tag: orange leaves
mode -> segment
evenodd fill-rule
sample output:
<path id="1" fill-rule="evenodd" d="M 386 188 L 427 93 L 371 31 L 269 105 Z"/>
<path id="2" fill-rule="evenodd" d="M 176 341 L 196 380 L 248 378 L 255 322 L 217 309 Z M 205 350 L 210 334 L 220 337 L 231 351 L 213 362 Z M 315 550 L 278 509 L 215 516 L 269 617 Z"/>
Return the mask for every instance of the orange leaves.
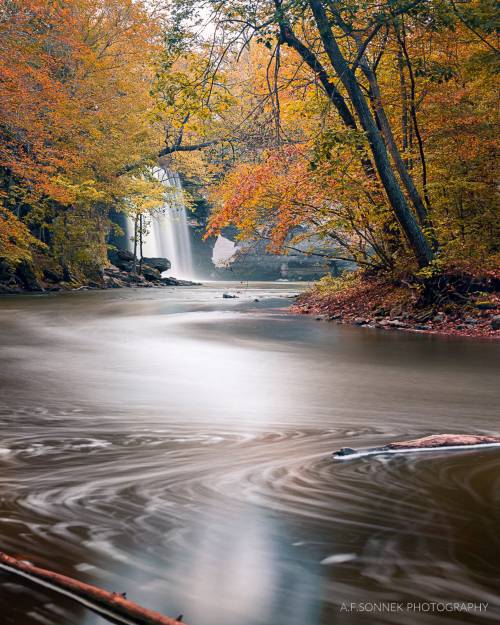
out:
<path id="1" fill-rule="evenodd" d="M 271 251 L 277 252 L 281 250 L 289 234 L 297 227 L 307 223 L 314 212 L 320 209 L 326 200 L 326 195 L 318 185 L 314 174 L 309 167 L 309 150 L 303 146 L 288 146 L 280 149 L 268 151 L 259 164 L 241 164 L 228 174 L 214 195 L 218 202 L 218 207 L 212 214 L 209 225 L 208 235 L 215 234 L 229 224 L 235 225 L 240 231 L 242 237 L 255 238 L 264 237 L 269 239 L 269 247 Z"/>
<path id="2" fill-rule="evenodd" d="M 128 162 L 137 160 L 155 149 L 148 116 L 152 103 L 149 91 L 152 72 L 151 55 L 156 45 L 157 25 L 140 2 L 129 0 L 77 0 L 71 3 L 52 2 L 48 0 L 17 0 L 8 4 L 8 19 L 0 21 L 0 166 L 29 188 L 33 197 L 49 197 L 62 204 L 74 203 L 76 195 L 68 190 L 81 182 L 88 185 L 89 179 L 98 179 L 100 184 L 116 185 L 116 174 Z M 114 194 L 109 188 L 109 198 Z"/>
<path id="3" fill-rule="evenodd" d="M 0 165 L 10 170 L 15 176 L 41 186 L 41 192 L 51 191 L 47 178 L 69 158 L 68 151 L 60 140 L 71 124 L 64 112 L 69 96 L 59 76 L 67 69 L 67 60 L 72 51 L 68 38 L 68 32 L 75 28 L 69 17 L 68 10 L 63 8 L 57 3 L 48 3 L 41 0 L 32 0 L 28 2 L 11 2 L 7 10 L 9 14 L 8 19 L 0 21 L 0 115 L 2 122 L 0 128 Z"/>
<path id="4" fill-rule="evenodd" d="M 157 196 L 156 183 L 128 174 L 128 166 L 150 160 L 159 150 L 161 129 L 153 127 L 151 85 L 154 72 L 153 57 L 158 48 L 159 21 L 151 17 L 149 4 L 140 0 L 74 0 L 70 2 L 47 0 L 11 0 L 0 7 L 0 190 L 2 203 L 15 211 L 33 232 L 50 233 L 51 253 L 65 264 L 91 259 L 101 261 L 105 259 L 109 209 L 125 205 L 138 183 L 146 196 Z M 16 257 L 16 249 L 29 250 L 29 230 L 7 210 L 2 215 L 3 236 L 0 242 L 0 257 Z"/>

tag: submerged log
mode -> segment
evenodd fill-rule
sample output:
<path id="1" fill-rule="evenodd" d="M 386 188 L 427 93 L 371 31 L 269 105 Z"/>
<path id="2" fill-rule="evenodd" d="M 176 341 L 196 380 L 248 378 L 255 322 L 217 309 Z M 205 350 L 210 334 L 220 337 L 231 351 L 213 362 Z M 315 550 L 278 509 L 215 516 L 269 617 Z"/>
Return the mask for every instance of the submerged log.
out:
<path id="1" fill-rule="evenodd" d="M 465 446 L 483 444 L 500 444 L 500 437 L 496 436 L 475 435 L 453 434 L 440 434 L 438 435 L 432 435 L 416 439 L 405 441 L 389 443 L 386 447 L 391 449 L 408 448 L 430 448 L 456 446 Z"/>
<path id="2" fill-rule="evenodd" d="M 180 621 L 151 610 L 144 608 L 133 602 L 126 599 L 124 595 L 114 592 L 110 592 L 75 579 L 49 570 L 37 567 L 26 561 L 17 559 L 0 551 L 0 569 L 7 571 L 64 595 L 78 602 L 113 623 L 128 625 L 186 625 Z"/>
<path id="3" fill-rule="evenodd" d="M 389 453 L 398 453 L 422 451 L 453 450 L 457 450 L 478 449 L 482 447 L 493 447 L 500 446 L 500 436 L 475 435 L 453 434 L 440 434 L 438 435 L 432 435 L 416 439 L 394 442 L 378 447 L 356 449 L 350 448 L 342 448 L 333 453 L 333 458 L 339 460 L 359 458 L 361 457 Z"/>

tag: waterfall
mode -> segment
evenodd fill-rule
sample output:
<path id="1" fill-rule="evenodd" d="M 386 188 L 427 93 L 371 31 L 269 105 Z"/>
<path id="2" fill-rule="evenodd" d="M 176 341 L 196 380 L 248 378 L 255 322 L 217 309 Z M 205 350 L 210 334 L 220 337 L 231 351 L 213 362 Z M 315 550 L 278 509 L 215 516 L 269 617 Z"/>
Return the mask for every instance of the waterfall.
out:
<path id="1" fill-rule="evenodd" d="M 182 188 L 182 184 L 178 174 L 168 169 L 157 168 L 153 172 L 156 178 L 162 182 L 166 189 L 164 206 L 151 217 L 148 232 L 143 241 L 143 257 L 164 257 L 169 259 L 172 267 L 164 274 L 184 279 L 194 279 L 194 271 L 190 234 Z M 129 224 L 129 227 L 133 233 L 133 224 Z"/>

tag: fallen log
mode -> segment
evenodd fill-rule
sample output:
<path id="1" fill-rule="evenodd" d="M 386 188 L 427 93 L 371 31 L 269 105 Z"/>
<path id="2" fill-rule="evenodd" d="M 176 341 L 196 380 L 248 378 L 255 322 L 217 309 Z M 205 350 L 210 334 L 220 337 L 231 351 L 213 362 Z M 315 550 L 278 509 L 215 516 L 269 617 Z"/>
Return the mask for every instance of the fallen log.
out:
<path id="1" fill-rule="evenodd" d="M 440 451 L 438 450 L 455 451 L 487 448 L 492 447 L 500 447 L 500 437 L 496 436 L 453 434 L 441 434 L 423 437 L 418 439 L 394 442 L 378 447 L 356 449 L 350 448 L 343 448 L 332 453 L 332 457 L 336 460 L 349 460 L 373 455 L 403 453 Z"/>
<path id="2" fill-rule="evenodd" d="M 45 569 L 36 566 L 24 560 L 19 560 L 0 551 L 0 569 L 4 570 L 64 595 L 83 605 L 111 622 L 122 625 L 186 625 L 180 621 L 142 607 L 135 603 L 126 599 L 124 595 L 114 592 L 110 592 L 67 576 Z"/>

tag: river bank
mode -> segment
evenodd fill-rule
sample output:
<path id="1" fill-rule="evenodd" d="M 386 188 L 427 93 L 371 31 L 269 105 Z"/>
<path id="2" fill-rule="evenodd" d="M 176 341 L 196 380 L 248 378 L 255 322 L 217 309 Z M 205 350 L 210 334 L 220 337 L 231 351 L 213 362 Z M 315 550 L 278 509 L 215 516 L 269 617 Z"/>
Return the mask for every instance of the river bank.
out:
<path id="1" fill-rule="evenodd" d="M 0 262 L 0 294 L 8 295 L 50 292 L 59 292 L 81 290 L 102 290 L 120 288 L 142 288 L 184 286 L 193 286 L 200 283 L 162 275 L 171 268 L 170 260 L 163 258 L 144 258 L 134 264 L 134 258 L 133 254 L 124 250 L 120 250 L 110 254 L 110 263 L 104 267 L 97 267 L 88 275 L 73 272 L 56 265 L 38 267 L 33 263 L 22 261 L 14 268 Z"/>
<path id="2" fill-rule="evenodd" d="M 351 275 L 343 279 L 329 279 L 321 281 L 311 289 L 298 297 L 291 311 L 301 314 L 316 315 L 317 319 L 372 328 L 420 333 L 496 339 L 500 338 L 500 297 L 497 289 L 498 277 L 494 276 L 480 282 L 476 288 L 470 279 L 471 290 L 465 295 L 450 287 L 448 291 L 434 301 L 424 299 L 421 292 L 412 285 L 401 282 L 399 284 L 382 279 L 362 277 Z"/>

